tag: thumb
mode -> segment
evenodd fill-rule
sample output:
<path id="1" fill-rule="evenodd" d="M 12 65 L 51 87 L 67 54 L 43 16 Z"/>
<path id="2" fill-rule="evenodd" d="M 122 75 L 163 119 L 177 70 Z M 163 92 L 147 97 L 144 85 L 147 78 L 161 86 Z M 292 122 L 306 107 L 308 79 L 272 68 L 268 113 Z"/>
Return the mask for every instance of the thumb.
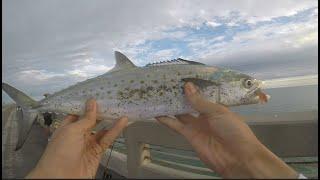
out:
<path id="1" fill-rule="evenodd" d="M 207 100 L 201 96 L 193 84 L 194 83 L 188 82 L 185 85 L 185 93 L 188 100 L 193 108 L 199 112 L 205 114 L 219 112 L 224 112 L 228 109 L 227 108 L 221 105 L 213 103 Z"/>

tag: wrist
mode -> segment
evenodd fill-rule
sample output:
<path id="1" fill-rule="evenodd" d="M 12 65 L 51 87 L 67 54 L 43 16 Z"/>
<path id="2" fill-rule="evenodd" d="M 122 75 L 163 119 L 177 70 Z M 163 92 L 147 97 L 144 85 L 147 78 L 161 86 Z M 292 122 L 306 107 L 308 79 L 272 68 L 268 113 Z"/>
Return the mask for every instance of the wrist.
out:
<path id="1" fill-rule="evenodd" d="M 28 172 L 30 173 L 24 178 L 29 179 L 34 179 L 41 178 L 45 178 L 45 176 L 40 172 L 42 171 L 39 171 L 35 166 L 35 168 L 30 171 L 32 172 Z"/>
<path id="2" fill-rule="evenodd" d="M 42 179 L 53 178 L 57 178 L 59 176 L 59 172 L 56 170 L 58 169 L 57 167 L 53 168 L 54 167 L 41 166 L 41 162 L 39 162 L 26 177 L 26 179 L 37 179 L 41 178 Z"/>
<path id="3" fill-rule="evenodd" d="M 237 162 L 229 166 L 225 170 L 222 174 L 222 177 L 227 178 L 252 178 L 256 179 L 260 178 L 264 179 L 277 178 L 287 178 L 292 179 L 298 177 L 298 173 L 295 171 L 279 158 L 270 151 L 262 144 L 258 143 L 253 147 L 250 148 L 250 152 L 248 152 L 249 156 L 243 155 L 238 158 Z"/>
<path id="4" fill-rule="evenodd" d="M 244 167 L 249 177 L 256 178 L 289 178 L 289 179 L 298 177 L 298 173 L 294 170 L 278 157 L 274 154 L 262 144 L 260 143 L 257 148 L 254 154 L 249 158 L 245 160 L 244 161 L 243 167 Z"/>

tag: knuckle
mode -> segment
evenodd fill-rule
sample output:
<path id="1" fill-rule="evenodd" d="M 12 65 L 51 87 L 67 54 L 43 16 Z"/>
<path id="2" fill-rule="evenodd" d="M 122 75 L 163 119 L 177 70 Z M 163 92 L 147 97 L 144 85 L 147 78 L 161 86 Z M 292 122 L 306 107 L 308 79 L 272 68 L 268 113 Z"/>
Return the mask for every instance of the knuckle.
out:
<path id="1" fill-rule="evenodd" d="M 104 152 L 103 148 L 102 148 L 99 146 L 95 146 L 95 148 L 94 149 L 96 154 L 99 155 L 103 153 Z"/>
<path id="2" fill-rule="evenodd" d="M 103 148 L 108 148 L 112 142 L 112 140 L 108 138 L 106 139 L 104 139 L 101 144 Z"/>

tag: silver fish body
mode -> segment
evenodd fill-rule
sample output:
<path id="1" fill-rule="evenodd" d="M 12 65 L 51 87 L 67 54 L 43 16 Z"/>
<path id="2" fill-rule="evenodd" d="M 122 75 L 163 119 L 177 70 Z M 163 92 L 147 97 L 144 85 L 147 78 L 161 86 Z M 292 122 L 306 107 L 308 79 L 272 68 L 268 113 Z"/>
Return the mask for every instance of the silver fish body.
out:
<path id="1" fill-rule="evenodd" d="M 120 71 L 108 73 L 96 78 L 91 79 L 85 82 L 77 84 L 53 95 L 41 101 L 39 110 L 74 114 L 83 114 L 85 101 L 90 98 L 95 98 L 99 107 L 98 117 L 101 119 L 117 119 L 122 116 L 127 116 L 131 121 L 146 119 L 162 115 L 172 115 L 186 113 L 192 111 L 185 98 L 183 90 L 184 83 L 183 79 L 210 76 L 208 75 L 218 69 L 214 67 L 208 67 L 201 65 L 190 65 L 183 64 L 179 65 L 154 66 L 139 68 L 133 68 L 122 72 Z M 217 102 L 218 90 L 210 96 L 213 102 Z"/>
<path id="2" fill-rule="evenodd" d="M 246 96 L 251 89 L 245 90 L 241 84 L 241 79 L 250 79 L 255 80 L 249 76 L 229 70 L 205 65 L 196 62 L 179 60 L 183 63 L 174 63 L 178 60 L 172 62 L 155 64 L 143 67 L 139 67 L 133 66 L 108 73 L 75 85 L 56 93 L 41 101 L 39 111 L 49 111 L 73 114 L 83 114 L 85 101 L 90 98 L 96 99 L 99 107 L 98 112 L 99 119 L 117 119 L 123 116 L 127 116 L 132 121 L 143 120 L 162 115 L 173 115 L 193 112 L 184 95 L 183 88 L 185 82 L 190 81 L 198 85 L 201 92 L 207 99 L 215 103 L 220 103 L 229 106 L 247 104 L 258 103 L 259 99 L 255 97 Z M 261 83 L 257 81 L 256 89 Z"/>
<path id="3" fill-rule="evenodd" d="M 244 74 L 223 68 L 208 66 L 197 62 L 179 59 L 168 62 L 164 62 L 146 65 L 145 67 L 137 67 L 125 56 L 119 52 L 115 52 L 116 61 L 116 65 L 113 69 L 106 73 L 97 77 L 76 84 L 53 94 L 46 94 L 44 99 L 38 102 L 33 100 L 22 92 L 5 83 L 2 83 L 2 88 L 18 105 L 22 107 L 21 117 L 18 123 L 20 126 L 20 131 L 17 149 L 19 149 L 23 144 L 32 124 L 39 114 L 45 112 L 51 112 L 80 115 L 84 112 L 86 100 L 90 98 L 96 99 L 98 106 L 98 120 L 113 120 L 118 119 L 123 116 L 127 116 L 130 121 L 144 120 L 163 115 L 174 115 L 195 112 L 190 105 L 185 97 L 183 87 L 186 82 L 191 82 L 195 84 L 201 94 L 209 101 L 227 106 L 232 106 L 248 104 L 253 104 L 261 102 L 266 102 L 270 97 L 261 91 L 262 82 Z"/>

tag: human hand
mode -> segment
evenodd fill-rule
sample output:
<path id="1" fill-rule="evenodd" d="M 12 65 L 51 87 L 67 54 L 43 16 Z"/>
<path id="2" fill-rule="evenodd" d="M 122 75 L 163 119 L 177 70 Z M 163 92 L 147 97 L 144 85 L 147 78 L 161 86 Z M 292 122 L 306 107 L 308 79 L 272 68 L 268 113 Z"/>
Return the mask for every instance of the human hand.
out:
<path id="1" fill-rule="evenodd" d="M 59 128 L 53 133 L 51 140 L 36 167 L 28 174 L 27 178 L 95 178 L 101 157 L 105 151 L 113 142 L 127 125 L 128 121 L 125 117 L 118 120 L 111 130 L 103 130 L 95 134 L 91 134 L 91 130 L 96 124 L 96 116 L 97 106 L 95 100 L 88 100 L 86 106 L 86 112 L 84 116 L 79 119 L 78 116 L 68 115 L 61 124 Z"/>
<path id="2" fill-rule="evenodd" d="M 248 126 L 239 115 L 230 111 L 227 107 L 217 104 L 212 103 L 201 97 L 192 83 L 186 83 L 185 88 L 186 97 L 193 108 L 201 114 L 197 118 L 190 114 L 176 115 L 176 119 L 169 117 L 157 117 L 156 119 L 163 124 L 171 128 L 185 137 L 189 141 L 201 160 L 213 170 L 225 178 L 293 178 L 297 177 L 297 173 L 277 157 L 262 144 L 259 141 Z"/>

